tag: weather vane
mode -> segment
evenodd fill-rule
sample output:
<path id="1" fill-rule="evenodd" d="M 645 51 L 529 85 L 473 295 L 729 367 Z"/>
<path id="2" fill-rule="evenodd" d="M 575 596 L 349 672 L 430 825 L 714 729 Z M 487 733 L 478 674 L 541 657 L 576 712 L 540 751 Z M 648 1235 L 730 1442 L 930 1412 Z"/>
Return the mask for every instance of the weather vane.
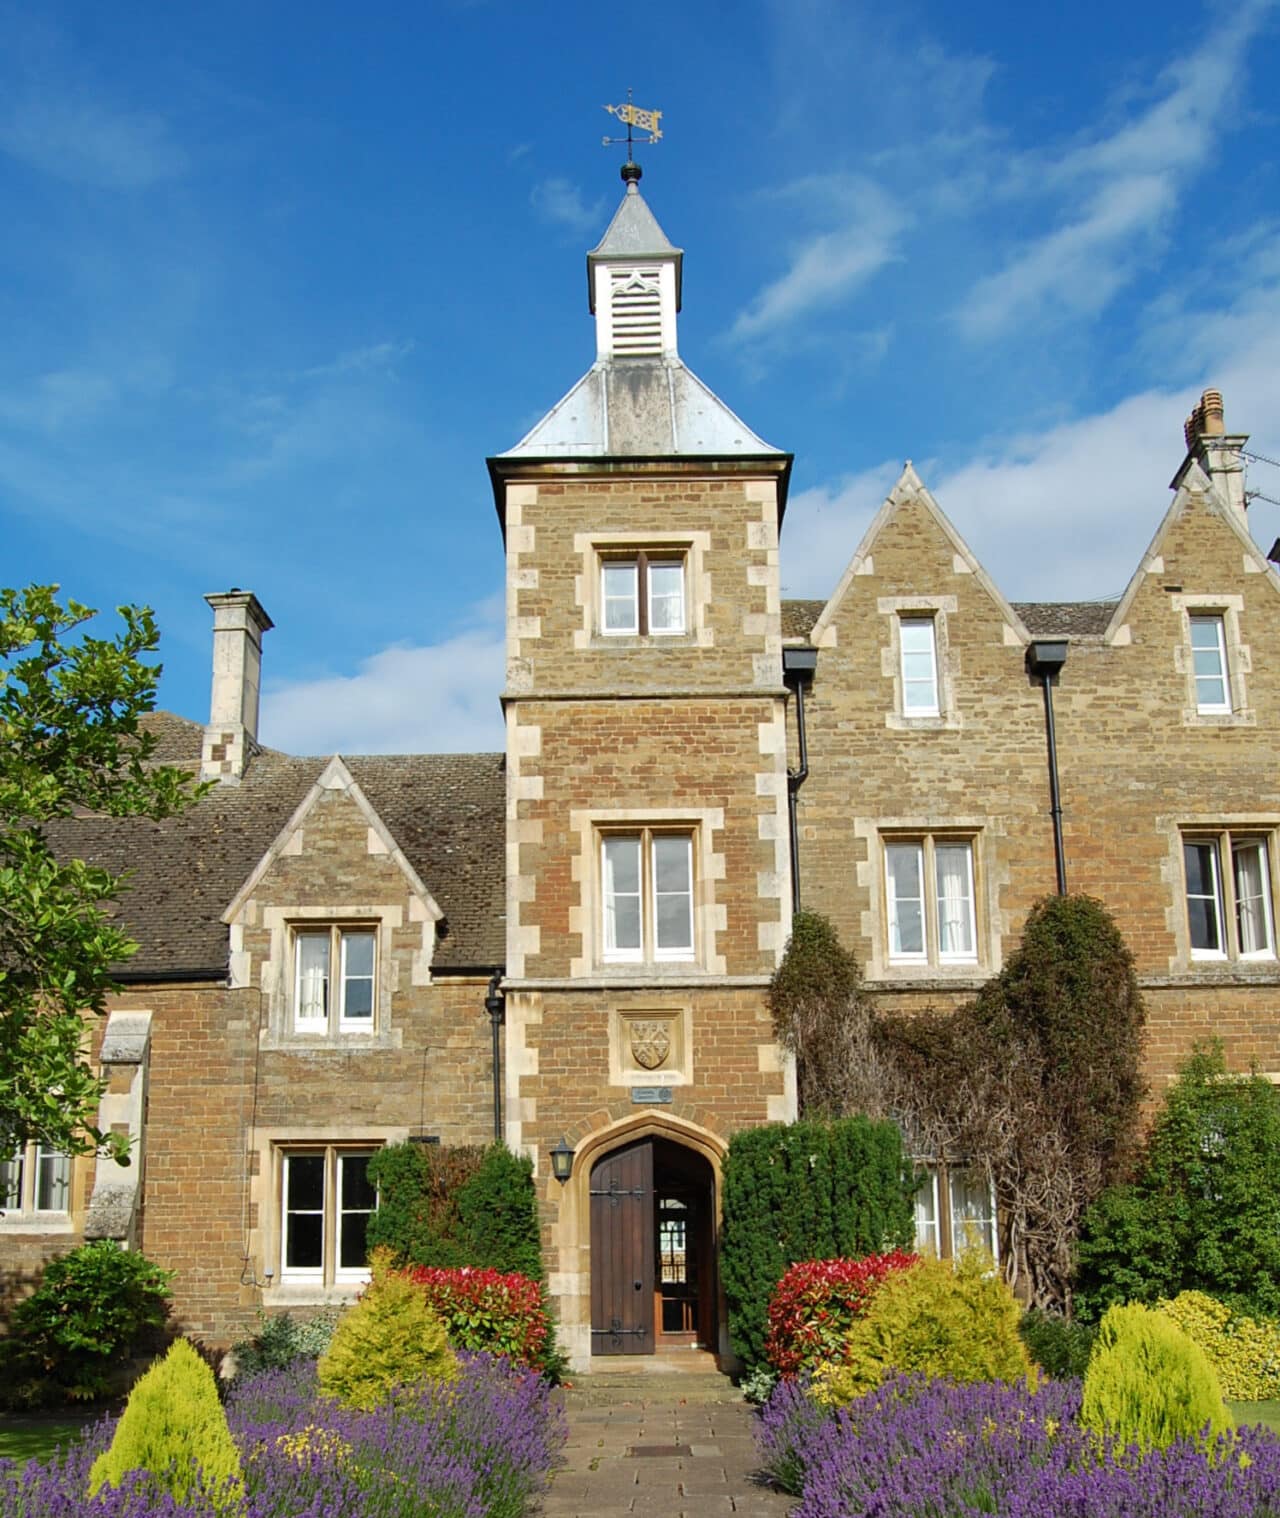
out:
<path id="1" fill-rule="evenodd" d="M 623 138 L 603 137 L 602 144 L 606 146 L 626 144 L 628 150 L 627 161 L 629 165 L 633 162 L 633 129 L 649 133 L 648 143 L 656 144 L 663 136 L 660 126 L 662 112 L 654 110 L 644 110 L 634 106 L 631 99 L 632 93 L 629 88 L 627 104 L 605 105 L 604 109 L 627 126 L 627 136 Z"/>

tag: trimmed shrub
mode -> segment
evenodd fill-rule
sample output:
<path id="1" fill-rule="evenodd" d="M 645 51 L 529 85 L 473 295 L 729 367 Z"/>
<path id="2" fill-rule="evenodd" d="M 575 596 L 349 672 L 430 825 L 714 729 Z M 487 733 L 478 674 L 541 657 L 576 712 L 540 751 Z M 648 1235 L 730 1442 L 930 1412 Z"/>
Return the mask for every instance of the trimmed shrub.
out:
<path id="1" fill-rule="evenodd" d="M 877 1288 L 862 1316 L 853 1321 L 846 1336 L 842 1364 L 823 1364 L 813 1381 L 814 1395 L 824 1404 L 841 1406 L 869 1391 L 894 1372 L 915 1373 L 962 1383 L 985 1381 L 1020 1382 L 1034 1389 L 1037 1374 L 1018 1331 L 1020 1309 L 1008 1285 L 990 1270 L 990 1262 L 975 1254 L 964 1257 L 954 1269 L 949 1261 L 926 1259 L 909 1269 L 892 1272 Z"/>
<path id="2" fill-rule="evenodd" d="M 89 1242 L 49 1262 L 35 1292 L 15 1306 L 10 1316 L 8 1337 L 0 1341 L 0 1399 L 14 1406 L 33 1406 L 68 1400 L 91 1401 L 108 1395 L 125 1362 L 157 1334 L 164 1321 L 173 1276 L 138 1253 L 120 1249 L 113 1241 Z"/>
<path id="3" fill-rule="evenodd" d="M 422 1293 L 431 1310 L 443 1324 L 452 1348 L 504 1355 L 517 1365 L 543 1370 L 549 1353 L 554 1351 L 551 1323 L 541 1284 L 518 1273 L 503 1273 L 490 1269 L 418 1267 L 404 1273 Z"/>
<path id="4" fill-rule="evenodd" d="M 858 1260 L 840 1259 L 799 1262 L 787 1269 L 770 1300 L 765 1352 L 773 1369 L 784 1377 L 815 1370 L 820 1361 L 842 1359 L 846 1333 L 853 1319 L 861 1315 L 876 1288 L 890 1272 L 917 1264 L 917 1255 L 900 1250 L 891 1253 L 870 1255 Z"/>
<path id="5" fill-rule="evenodd" d="M 1077 1304 L 1082 1316 L 1095 1318 L 1116 1302 L 1135 1300 L 1151 1303 L 1190 1290 L 1208 1293 L 1253 1316 L 1280 1316 L 1280 1091 L 1260 1075 L 1242 1076 L 1228 1071 L 1220 1044 L 1198 1048 L 1167 1093 L 1134 1182 L 1105 1194 L 1083 1219 L 1078 1255 Z"/>
<path id="6" fill-rule="evenodd" d="M 1081 1410 L 1082 1426 L 1144 1450 L 1168 1448 L 1176 1440 L 1211 1441 L 1231 1427 L 1218 1379 L 1206 1356 L 1170 1318 L 1139 1303 L 1112 1306 L 1102 1320 L 1084 1383 Z"/>
<path id="7" fill-rule="evenodd" d="M 318 1359 L 330 1345 L 338 1322 L 338 1310 L 331 1309 L 306 1317 L 296 1317 L 286 1313 L 260 1314 L 260 1326 L 256 1335 L 233 1344 L 231 1354 L 236 1378 L 255 1375 L 265 1370 L 282 1369 L 299 1359 Z"/>
<path id="8" fill-rule="evenodd" d="M 423 1291 L 405 1275 L 392 1271 L 392 1252 L 380 1248 L 371 1255 L 372 1281 L 359 1301 L 340 1318 L 332 1341 L 316 1366 L 320 1390 L 352 1408 L 369 1411 L 390 1400 L 398 1387 L 411 1387 L 423 1381 L 448 1382 L 458 1375 L 457 1360 L 448 1344 L 444 1323 L 430 1307 Z"/>
<path id="9" fill-rule="evenodd" d="M 538 1281 L 543 1276 L 538 1209 L 531 1162 L 500 1145 L 449 1148 L 408 1143 L 384 1147 L 370 1160 L 369 1175 L 378 1190 L 378 1207 L 370 1217 L 367 1236 L 370 1248 L 390 1247 L 400 1265 L 491 1268 L 506 1273 L 517 1271 Z"/>
<path id="10" fill-rule="evenodd" d="M 853 1117 L 830 1122 L 804 1122 L 743 1130 L 732 1137 L 723 1168 L 723 1224 L 721 1268 L 733 1348 L 749 1371 L 766 1362 L 765 1346 L 769 1301 L 786 1268 L 799 1260 L 857 1258 L 911 1244 L 914 1233 L 914 1176 L 903 1155 L 900 1131 L 895 1124 Z"/>
<path id="11" fill-rule="evenodd" d="M 165 1357 L 145 1373 L 134 1386 L 108 1449 L 92 1463 L 87 1492 L 91 1499 L 104 1486 L 119 1487 L 130 1472 L 148 1471 L 154 1491 L 166 1493 L 180 1503 L 198 1493 L 204 1493 L 217 1511 L 229 1514 L 240 1512 L 244 1493 L 240 1458 L 228 1427 L 211 1370 L 188 1341 L 178 1339 Z"/>
<path id="12" fill-rule="evenodd" d="M 1057 1380 L 1080 1379 L 1084 1376 L 1096 1334 L 1096 1326 L 1068 1320 L 1058 1314 L 1032 1308 L 1024 1313 L 1019 1324 L 1019 1332 L 1035 1363 L 1049 1376 Z"/>
<path id="13" fill-rule="evenodd" d="M 1280 1398 L 1280 1323 L 1234 1312 L 1229 1306 L 1201 1292 L 1187 1291 L 1170 1300 L 1161 1300 L 1156 1308 L 1176 1324 L 1205 1354 L 1217 1374 L 1223 1396 L 1230 1401 L 1260 1401 Z"/>

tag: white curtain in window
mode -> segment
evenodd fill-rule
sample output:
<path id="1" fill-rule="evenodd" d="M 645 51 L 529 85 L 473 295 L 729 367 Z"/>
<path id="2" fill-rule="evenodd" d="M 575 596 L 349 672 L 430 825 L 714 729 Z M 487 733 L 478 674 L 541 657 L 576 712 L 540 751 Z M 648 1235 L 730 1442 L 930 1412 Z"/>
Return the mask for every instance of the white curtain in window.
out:
<path id="1" fill-rule="evenodd" d="M 36 1210 L 44 1212 L 67 1212 L 69 1206 L 70 1158 L 65 1154 L 42 1146 L 38 1150 L 37 1169 Z"/>
<path id="2" fill-rule="evenodd" d="M 1265 845 L 1260 840 L 1236 845 L 1233 853 L 1240 954 L 1245 955 L 1266 954 L 1271 948 L 1268 871 Z"/>
<path id="3" fill-rule="evenodd" d="M 935 1167 L 927 1165 L 925 1177 L 914 1198 L 915 1225 L 915 1244 L 918 1252 L 930 1254 L 936 1257 L 940 1254 L 938 1215 L 937 1171 Z"/>
<path id="4" fill-rule="evenodd" d="M 18 1210 L 22 1204 L 22 1194 L 24 1151 L 20 1149 L 0 1162 L 0 1209 Z"/>
<path id="5" fill-rule="evenodd" d="M 971 957 L 974 953 L 974 937 L 971 858 L 970 844 L 938 844 L 935 849 L 940 953 L 943 957 Z"/>
<path id="6" fill-rule="evenodd" d="M 323 1021 L 327 1019 L 330 941 L 328 934 L 308 933 L 297 938 L 297 995 L 296 1016 L 298 1021 Z"/>
<path id="7" fill-rule="evenodd" d="M 990 1181 L 983 1170 L 976 1169 L 958 1169 L 950 1172 L 949 1183 L 953 1254 L 959 1255 L 969 1250 L 981 1249 L 996 1259 L 997 1251 L 994 1198 Z"/>
<path id="8" fill-rule="evenodd" d="M 649 597 L 649 632 L 655 634 L 684 632 L 683 564 L 679 561 L 650 561 L 648 565 Z"/>

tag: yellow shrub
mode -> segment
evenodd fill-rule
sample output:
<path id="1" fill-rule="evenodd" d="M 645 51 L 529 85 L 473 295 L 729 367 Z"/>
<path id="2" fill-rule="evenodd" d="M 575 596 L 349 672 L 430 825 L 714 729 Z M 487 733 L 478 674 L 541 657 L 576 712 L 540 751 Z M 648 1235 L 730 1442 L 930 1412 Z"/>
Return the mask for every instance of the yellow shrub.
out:
<path id="1" fill-rule="evenodd" d="M 990 1270 L 990 1262 L 979 1255 L 969 1255 L 954 1268 L 949 1261 L 925 1260 L 908 1270 L 892 1274 L 876 1290 L 864 1315 L 853 1322 L 846 1337 L 846 1364 L 820 1366 L 813 1383 L 814 1398 L 828 1405 L 841 1405 L 866 1392 L 893 1372 L 913 1372 L 965 1382 L 992 1380 L 1022 1381 L 1034 1389 L 1037 1374 L 1018 1331 L 1020 1308 L 1008 1286 Z"/>
<path id="2" fill-rule="evenodd" d="M 1174 1322 L 1205 1354 L 1217 1374 L 1224 1397 L 1234 1401 L 1259 1401 L 1280 1398 L 1280 1324 L 1236 1313 L 1225 1304 L 1201 1292 L 1185 1291 L 1172 1300 L 1160 1300 L 1158 1310 Z"/>
<path id="3" fill-rule="evenodd" d="M 392 1251 L 380 1248 L 371 1255 L 372 1281 L 358 1303 L 341 1316 L 329 1347 L 318 1362 L 317 1373 L 320 1390 L 349 1406 L 368 1411 L 388 1400 L 396 1386 L 409 1386 L 424 1380 L 450 1381 L 459 1374 L 456 1358 L 448 1345 L 445 1326 L 429 1306 L 422 1289 L 406 1277 L 391 1270 Z"/>
<path id="4" fill-rule="evenodd" d="M 203 1486 L 223 1512 L 238 1512 L 242 1506 L 243 1488 L 240 1458 L 230 1433 L 210 1368 L 186 1340 L 176 1340 L 166 1357 L 151 1367 L 133 1387 L 109 1448 L 96 1458 L 91 1468 L 88 1494 L 92 1498 L 103 1485 L 118 1486 L 125 1475 L 138 1469 L 151 1473 L 157 1486 L 181 1503 Z"/>
<path id="5" fill-rule="evenodd" d="M 1086 1427 L 1146 1449 L 1166 1447 L 1178 1439 L 1214 1438 L 1232 1426 L 1215 1371 L 1202 1350 L 1168 1317 L 1139 1303 L 1112 1306 L 1102 1320 L 1084 1381 L 1080 1422 Z"/>

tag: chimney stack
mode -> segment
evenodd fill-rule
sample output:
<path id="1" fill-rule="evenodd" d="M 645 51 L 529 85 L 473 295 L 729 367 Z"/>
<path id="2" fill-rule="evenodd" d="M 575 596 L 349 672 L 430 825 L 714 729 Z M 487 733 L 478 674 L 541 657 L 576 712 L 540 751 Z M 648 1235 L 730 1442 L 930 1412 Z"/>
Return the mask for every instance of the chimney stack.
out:
<path id="1" fill-rule="evenodd" d="M 1244 464 L 1242 452 L 1249 435 L 1227 435 L 1225 428 L 1224 406 L 1221 392 L 1215 389 L 1206 389 L 1184 424 L 1187 456 L 1171 484 L 1174 489 L 1179 488 L 1191 464 L 1198 463 L 1230 507 L 1243 520 L 1246 514 L 1247 503 L 1244 486 Z"/>
<path id="2" fill-rule="evenodd" d="M 214 612 L 212 685 L 210 715 L 202 746 L 201 779 L 236 784 L 243 775 L 247 761 L 257 747 L 262 635 L 273 627 L 272 621 L 253 593 L 234 587 L 225 593 L 210 593 L 204 597 Z"/>

